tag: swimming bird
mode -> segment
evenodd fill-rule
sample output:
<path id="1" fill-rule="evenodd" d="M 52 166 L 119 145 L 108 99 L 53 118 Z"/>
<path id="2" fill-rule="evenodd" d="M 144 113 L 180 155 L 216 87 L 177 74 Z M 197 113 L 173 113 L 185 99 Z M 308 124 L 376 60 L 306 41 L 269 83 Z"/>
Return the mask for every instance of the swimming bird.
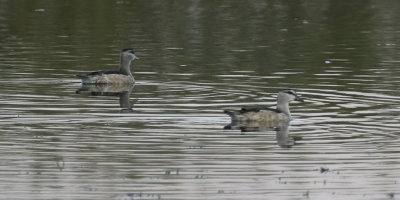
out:
<path id="1" fill-rule="evenodd" d="M 78 77 L 82 79 L 82 83 L 85 84 L 117 84 L 121 85 L 126 84 L 133 84 L 135 81 L 130 69 L 131 61 L 132 61 L 139 58 L 135 55 L 135 54 L 132 48 L 125 48 L 127 49 L 122 49 L 120 56 L 121 61 L 120 62 L 120 66 L 119 70 L 112 70 L 98 71 L 83 75 L 77 75 Z"/>
<path id="2" fill-rule="evenodd" d="M 294 90 L 286 89 L 279 92 L 277 96 L 277 105 L 276 109 L 265 107 L 243 108 L 238 111 L 226 110 L 223 111 L 230 116 L 233 122 L 246 122 L 244 123 L 254 122 L 264 124 L 262 123 L 270 124 L 274 124 L 274 122 L 286 122 L 291 120 L 291 115 L 289 109 L 289 102 L 293 101 L 299 101 L 303 102 L 304 100 L 297 95 Z"/>

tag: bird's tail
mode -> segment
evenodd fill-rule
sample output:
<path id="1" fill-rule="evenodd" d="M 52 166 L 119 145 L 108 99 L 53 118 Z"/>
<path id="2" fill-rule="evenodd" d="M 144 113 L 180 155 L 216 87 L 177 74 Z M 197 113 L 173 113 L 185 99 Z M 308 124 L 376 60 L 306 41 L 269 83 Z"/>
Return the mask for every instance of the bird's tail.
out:
<path id="1" fill-rule="evenodd" d="M 80 74 L 76 75 L 77 77 L 83 79 L 87 79 L 88 77 L 88 75 L 84 74 Z"/>
<path id="2" fill-rule="evenodd" d="M 235 115 L 238 113 L 236 111 L 228 110 L 224 110 L 224 114 L 225 113 L 231 117 L 232 121 L 235 121 L 236 119 Z"/>

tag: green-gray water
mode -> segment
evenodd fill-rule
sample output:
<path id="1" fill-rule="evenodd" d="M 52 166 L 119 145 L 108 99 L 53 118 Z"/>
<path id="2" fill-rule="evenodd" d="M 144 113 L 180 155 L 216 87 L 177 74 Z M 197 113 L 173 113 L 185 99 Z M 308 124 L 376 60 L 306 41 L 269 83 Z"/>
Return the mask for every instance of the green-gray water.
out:
<path id="1" fill-rule="evenodd" d="M 168 1 L 142 0 L 138 1 L 18 0 L 0 0 L 0 199 L 84 199 L 88 200 L 111 199 L 122 200 L 141 199 L 397 199 L 400 195 L 400 89 L 400 28 L 399 17 L 400 1 L 347 1 L 343 0 L 301 1 L 217 1 L 206 0 Z M 307 101 L 290 105 L 294 119 L 286 129 L 256 131 L 224 130 L 231 120 L 222 110 L 250 105 L 274 106 L 277 91 L 287 88 L 293 88 Z M 118 68 L 120 49 L 132 46 L 140 60 L 134 61 L 132 68 L 137 83 L 130 94 L 108 96 L 75 93 L 81 86 L 75 75 L 98 70 Z M 124 108 L 129 101 L 132 110 Z"/>

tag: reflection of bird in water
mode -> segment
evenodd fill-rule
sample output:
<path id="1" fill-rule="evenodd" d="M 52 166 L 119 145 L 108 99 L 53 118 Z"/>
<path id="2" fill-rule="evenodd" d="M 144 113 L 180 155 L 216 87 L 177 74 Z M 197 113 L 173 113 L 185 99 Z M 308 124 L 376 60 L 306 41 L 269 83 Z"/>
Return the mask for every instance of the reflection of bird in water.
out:
<path id="1" fill-rule="evenodd" d="M 303 138 L 296 136 L 290 136 L 289 134 L 289 130 L 290 122 L 265 123 L 249 122 L 240 122 L 236 121 L 224 127 L 225 130 L 229 129 L 230 130 L 240 130 L 243 134 L 249 132 L 265 132 L 274 131 L 276 132 L 276 136 L 277 144 L 282 148 L 290 148 L 294 145 L 297 140 L 301 140 Z"/>
<path id="2" fill-rule="evenodd" d="M 231 118 L 233 122 L 237 121 L 241 122 L 244 121 L 249 122 L 270 123 L 289 121 L 291 120 L 291 115 L 289 109 L 289 102 L 294 101 L 292 100 L 299 101 L 303 101 L 303 99 L 298 96 L 293 90 L 287 89 L 288 90 L 283 90 L 278 93 L 277 98 L 277 108 L 275 109 L 265 107 L 243 108 L 238 111 L 233 111 L 227 110 L 223 111 L 228 114 Z"/>
<path id="3" fill-rule="evenodd" d="M 295 145 L 296 141 L 300 140 L 303 138 L 299 136 L 289 136 L 289 124 L 286 125 L 277 127 L 276 128 L 276 138 L 278 145 L 282 148 L 290 148 Z"/>
<path id="4" fill-rule="evenodd" d="M 294 101 L 303 101 L 302 97 L 301 99 L 293 90 L 286 89 L 279 92 L 277 98 L 277 108 L 275 109 L 270 108 L 266 107 L 244 108 L 238 111 L 225 110 L 224 112 L 228 114 L 231 118 L 231 123 L 223 128 L 226 129 L 234 129 L 241 130 L 241 132 L 255 132 L 276 131 L 276 137 L 278 145 L 283 148 L 289 148 L 294 145 L 295 141 L 299 139 L 294 137 L 289 137 L 289 124 L 291 119 L 291 115 L 289 109 L 289 102 Z"/>
<path id="5" fill-rule="evenodd" d="M 121 61 L 119 70 L 114 70 L 98 71 L 83 75 L 77 75 L 78 77 L 82 79 L 82 83 L 85 84 L 133 84 L 135 81 L 130 69 L 130 65 L 131 63 L 134 59 L 138 59 L 134 53 L 133 49 L 129 48 L 127 49 L 123 49 L 121 52 L 120 57 Z"/>
<path id="6" fill-rule="evenodd" d="M 77 94 L 87 94 L 93 96 L 118 96 L 119 98 L 121 113 L 126 113 L 133 112 L 132 108 L 133 106 L 130 102 L 130 96 L 134 87 L 134 84 L 123 85 L 107 84 L 96 85 L 90 84 L 83 84 L 81 88 L 76 91 Z"/>

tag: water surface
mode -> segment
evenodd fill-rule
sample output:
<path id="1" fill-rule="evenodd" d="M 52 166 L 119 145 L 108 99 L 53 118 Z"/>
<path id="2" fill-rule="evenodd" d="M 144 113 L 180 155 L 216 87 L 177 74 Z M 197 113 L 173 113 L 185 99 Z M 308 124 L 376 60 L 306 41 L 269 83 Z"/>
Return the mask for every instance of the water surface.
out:
<path id="1" fill-rule="evenodd" d="M 400 94 L 398 89 L 400 78 L 398 44 L 399 46 L 398 1 L 253 1 L 249 2 L 235 1 L 65 1 L 8 0 L 0 2 L 0 194 L 1 199 L 250 199 L 395 199 L 399 198 L 400 136 L 399 128 Z M 291 104 L 291 111 L 294 119 L 288 126 L 250 131 L 223 129 L 231 121 L 222 110 L 250 105 L 275 106 L 276 92 L 286 88 L 293 88 L 307 101 Z M 125 88 L 115 92 L 77 92 L 81 86 L 76 74 L 118 67 L 120 49 L 133 46 L 140 60 L 135 61 L 132 68 L 137 82 L 133 88 Z"/>

